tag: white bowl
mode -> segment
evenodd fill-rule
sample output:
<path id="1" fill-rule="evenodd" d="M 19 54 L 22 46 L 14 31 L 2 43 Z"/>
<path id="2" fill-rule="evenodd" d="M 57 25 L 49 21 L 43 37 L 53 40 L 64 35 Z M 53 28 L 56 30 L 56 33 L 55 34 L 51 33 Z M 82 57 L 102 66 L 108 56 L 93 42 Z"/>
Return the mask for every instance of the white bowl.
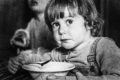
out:
<path id="1" fill-rule="evenodd" d="M 62 62 L 50 62 L 46 64 L 41 67 L 40 70 L 42 72 L 61 72 L 68 71 L 74 68 L 75 67 L 72 63 Z"/>
<path id="2" fill-rule="evenodd" d="M 35 64 L 23 65 L 23 69 L 27 70 L 31 72 L 31 71 L 34 72 L 41 73 L 45 73 L 50 74 L 48 73 L 52 74 L 55 74 L 57 76 L 63 76 L 67 75 L 67 73 L 71 70 L 75 68 L 75 65 L 71 63 L 63 62 L 48 62 L 48 63 L 42 66 L 38 64 Z"/>

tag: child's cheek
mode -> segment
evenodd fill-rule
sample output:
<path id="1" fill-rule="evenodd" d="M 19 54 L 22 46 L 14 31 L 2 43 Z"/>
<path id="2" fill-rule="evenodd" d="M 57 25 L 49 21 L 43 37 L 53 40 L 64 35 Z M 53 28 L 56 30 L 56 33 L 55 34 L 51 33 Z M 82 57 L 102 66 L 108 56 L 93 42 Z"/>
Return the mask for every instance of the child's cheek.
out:
<path id="1" fill-rule="evenodd" d="M 59 47 L 61 43 L 60 39 L 60 35 L 56 32 L 53 33 L 54 38 L 57 43 L 57 44 Z"/>

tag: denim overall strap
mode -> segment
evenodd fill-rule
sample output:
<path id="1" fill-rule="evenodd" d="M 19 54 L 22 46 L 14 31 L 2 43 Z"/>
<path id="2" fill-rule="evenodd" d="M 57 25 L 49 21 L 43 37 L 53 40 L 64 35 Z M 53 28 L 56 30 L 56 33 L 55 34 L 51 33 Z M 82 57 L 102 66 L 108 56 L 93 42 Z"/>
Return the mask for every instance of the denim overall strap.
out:
<path id="1" fill-rule="evenodd" d="M 97 45 L 101 38 L 102 37 L 98 37 L 93 43 L 91 47 L 90 53 L 87 57 L 87 60 L 90 66 L 90 75 L 99 75 L 100 73 L 98 64 L 96 60 L 96 51 Z"/>

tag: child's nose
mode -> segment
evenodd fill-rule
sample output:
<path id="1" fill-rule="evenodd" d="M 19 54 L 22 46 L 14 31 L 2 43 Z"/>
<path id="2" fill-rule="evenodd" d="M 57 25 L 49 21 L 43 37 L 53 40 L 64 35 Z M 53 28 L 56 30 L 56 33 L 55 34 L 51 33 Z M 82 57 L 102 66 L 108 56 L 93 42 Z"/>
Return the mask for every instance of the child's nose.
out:
<path id="1" fill-rule="evenodd" d="M 67 26 L 66 25 L 62 25 L 61 27 L 60 25 L 59 32 L 60 36 L 61 35 L 66 33 L 67 31 Z"/>

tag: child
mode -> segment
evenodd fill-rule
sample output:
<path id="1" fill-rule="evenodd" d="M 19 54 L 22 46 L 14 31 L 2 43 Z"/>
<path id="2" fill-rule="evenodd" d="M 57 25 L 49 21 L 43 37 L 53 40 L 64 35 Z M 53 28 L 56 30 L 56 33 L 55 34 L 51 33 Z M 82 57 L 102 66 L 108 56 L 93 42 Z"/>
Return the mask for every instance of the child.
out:
<path id="1" fill-rule="evenodd" d="M 76 67 L 74 71 L 73 71 L 75 74 L 75 76 L 71 77 L 72 76 L 67 76 L 63 78 L 57 78 L 57 80 L 77 80 L 75 79 L 82 80 L 119 80 L 120 78 L 120 50 L 116 45 L 114 41 L 108 38 L 104 37 L 96 37 L 99 35 L 101 24 L 102 26 L 102 21 L 99 17 L 95 6 L 92 0 L 51 0 L 46 9 L 45 16 L 46 23 L 51 26 L 48 26 L 49 28 L 52 32 L 54 37 L 58 44 L 58 47 L 53 50 L 49 55 L 54 61 L 65 61 L 73 63 Z M 75 77 L 76 75 L 76 79 Z"/>
<path id="2" fill-rule="evenodd" d="M 23 49 L 25 48 L 26 50 L 26 46 L 27 48 L 29 44 L 30 48 L 31 49 L 38 49 L 36 48 L 40 47 L 42 51 L 40 52 L 43 53 L 47 51 L 49 51 L 55 46 L 51 33 L 48 28 L 44 20 L 44 12 L 46 5 L 47 4 L 49 0 L 28 0 L 28 4 L 30 8 L 33 12 L 35 16 L 32 18 L 28 25 L 26 29 L 18 29 L 13 37 L 11 41 L 13 44 L 18 46 Z M 10 59 L 8 64 L 8 68 L 10 72 L 15 73 L 20 64 L 16 61 L 18 61 L 17 56 L 14 57 Z M 21 37 L 21 40 L 23 39 L 23 41 L 22 41 L 18 41 L 20 40 Z M 12 68 L 15 67 L 17 68 Z M 14 66 L 15 65 L 17 66 Z"/>
<path id="3" fill-rule="evenodd" d="M 40 55 L 35 57 L 35 55 L 36 54 L 31 54 L 26 51 L 21 53 L 25 53 L 24 54 L 20 55 L 24 57 L 24 63 L 30 62 L 28 61 L 39 57 L 39 61 L 42 61 L 42 59 L 50 59 L 53 61 L 64 61 L 69 62 L 75 64 L 76 68 L 73 71 L 74 75 L 69 75 L 62 77 L 58 77 L 53 75 L 42 78 L 42 79 L 46 78 L 49 80 L 119 80 L 120 78 L 120 51 L 118 47 L 116 45 L 114 41 L 109 38 L 105 37 L 96 37 L 99 35 L 101 24 L 102 26 L 102 21 L 99 17 L 96 9 L 94 4 L 92 0 L 51 0 L 48 5 L 45 12 L 45 17 L 46 23 L 50 26 L 48 26 L 54 37 L 58 45 L 58 47 L 57 47 L 50 52 L 43 55 L 37 54 L 36 55 Z M 26 55 L 25 54 L 31 55 L 28 58 Z"/>

